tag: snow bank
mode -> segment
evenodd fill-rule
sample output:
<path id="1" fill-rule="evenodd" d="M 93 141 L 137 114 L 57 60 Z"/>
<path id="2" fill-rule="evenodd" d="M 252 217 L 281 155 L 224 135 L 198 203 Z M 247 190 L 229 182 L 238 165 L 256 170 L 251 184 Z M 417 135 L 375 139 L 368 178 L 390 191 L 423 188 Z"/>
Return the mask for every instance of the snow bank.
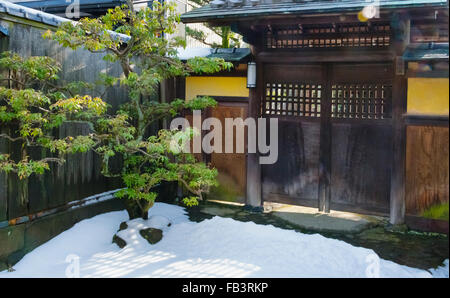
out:
<path id="1" fill-rule="evenodd" d="M 178 55 L 176 56 L 181 60 L 186 60 L 197 57 L 205 57 L 211 54 L 212 50 L 211 48 L 196 48 L 189 47 L 185 48 L 177 48 Z"/>
<path id="2" fill-rule="evenodd" d="M 449 278 L 449 259 L 447 259 L 442 266 L 437 267 L 439 268 L 434 269 L 430 269 L 430 271 L 433 277 L 438 278 Z"/>
<path id="3" fill-rule="evenodd" d="M 371 250 L 352 246 L 342 241 L 326 238 L 318 234 L 308 235 L 267 225 L 258 225 L 252 222 L 241 222 L 226 218 L 217 217 L 198 223 L 190 222 L 183 208 L 157 202 L 150 212 L 150 219 L 146 221 L 139 219 L 129 222 L 129 230 L 120 232 L 128 244 L 123 250 L 111 243 L 112 236 L 117 230 L 121 222 L 127 220 L 127 213 L 123 211 L 107 213 L 80 222 L 72 228 L 39 247 L 24 257 L 14 268 L 15 272 L 0 272 L 0 277 L 65 277 L 74 255 L 79 256 L 79 277 L 281 277 L 365 277 L 370 276 L 391 277 L 432 277 L 429 272 L 400 265 L 381 259 Z M 140 236 L 138 230 L 144 227 L 154 227 L 163 229 L 164 238 L 155 245 L 150 245 Z M 448 260 L 445 269 L 440 268 L 433 271 L 433 275 L 448 274 Z"/>

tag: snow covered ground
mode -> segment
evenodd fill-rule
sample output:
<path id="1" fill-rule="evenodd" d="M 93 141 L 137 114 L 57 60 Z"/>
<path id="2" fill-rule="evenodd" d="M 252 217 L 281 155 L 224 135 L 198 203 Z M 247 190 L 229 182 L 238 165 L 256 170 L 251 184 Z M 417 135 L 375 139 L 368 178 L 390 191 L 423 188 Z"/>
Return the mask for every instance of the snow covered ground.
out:
<path id="1" fill-rule="evenodd" d="M 96 277 L 285 277 L 432 277 L 429 272 L 396 264 L 379 258 L 372 250 L 353 246 L 342 241 L 326 238 L 317 234 L 309 235 L 265 225 L 260 225 L 250 222 L 245 223 L 226 218 L 217 217 L 197 223 L 190 222 L 183 208 L 158 202 L 150 211 L 150 218 L 147 222 L 140 219 L 132 221 L 126 231 L 120 232 L 120 236 L 126 240 L 128 244 L 123 250 L 110 242 L 121 222 L 127 220 L 127 213 L 123 211 L 107 213 L 80 222 L 73 227 L 27 254 L 14 268 L 14 272 L 0 272 L 0 277 L 63 277 L 67 276 Z M 140 235 L 138 230 L 149 226 L 163 229 L 164 237 L 160 242 L 150 246 Z M 447 259 L 444 267 L 429 271 L 438 277 L 449 277 L 449 263 Z"/>

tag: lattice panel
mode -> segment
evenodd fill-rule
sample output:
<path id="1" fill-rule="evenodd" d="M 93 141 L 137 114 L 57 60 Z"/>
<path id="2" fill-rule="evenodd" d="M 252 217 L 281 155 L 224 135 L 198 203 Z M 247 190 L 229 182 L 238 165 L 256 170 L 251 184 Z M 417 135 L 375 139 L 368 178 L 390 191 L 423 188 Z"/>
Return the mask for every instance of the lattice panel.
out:
<path id="1" fill-rule="evenodd" d="M 320 117 L 322 94 L 323 88 L 321 84 L 311 83 L 266 83 L 266 89 L 265 100 L 263 104 L 263 114 L 268 115 L 283 115 L 309 117 Z"/>
<path id="2" fill-rule="evenodd" d="M 391 39 L 391 32 L 389 24 L 383 23 L 374 24 L 360 23 L 355 24 L 317 25 L 304 26 L 300 25 L 280 28 L 271 28 L 266 31 L 266 47 L 270 48 L 333 48 L 351 47 L 362 48 L 389 47 Z"/>
<path id="3" fill-rule="evenodd" d="M 347 84 L 333 84 L 331 91 L 331 118 L 358 119 L 383 119 L 391 117 L 391 94 L 392 86 L 387 84 L 363 84 L 353 83 Z"/>

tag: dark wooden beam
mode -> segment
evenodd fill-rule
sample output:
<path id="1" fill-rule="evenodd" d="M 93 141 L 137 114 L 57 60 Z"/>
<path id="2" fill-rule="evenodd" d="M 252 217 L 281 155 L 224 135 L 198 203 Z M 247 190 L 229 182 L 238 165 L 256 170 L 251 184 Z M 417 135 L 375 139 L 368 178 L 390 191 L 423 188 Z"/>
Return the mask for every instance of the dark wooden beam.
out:
<path id="1" fill-rule="evenodd" d="M 228 17 L 225 19 L 218 19 L 208 20 L 208 23 L 212 26 L 228 26 L 234 23 L 239 23 L 242 28 L 264 28 L 268 25 L 310 24 L 323 24 L 338 23 L 359 22 L 357 15 L 359 15 L 357 11 L 333 13 L 312 14 L 308 15 L 303 14 L 275 15 L 263 15 L 248 17 Z M 410 19 L 425 20 L 433 20 L 442 21 L 448 20 L 448 8 L 438 7 L 440 8 L 423 8 L 392 9 L 388 10 L 384 9 L 380 11 L 380 17 L 375 21 L 390 20 L 392 15 L 399 14 L 408 15 Z"/>
<path id="2" fill-rule="evenodd" d="M 393 156 L 391 172 L 390 210 L 390 223 L 395 225 L 404 223 L 405 215 L 405 203 L 406 149 L 406 128 L 403 117 L 406 111 L 407 97 L 407 76 L 401 71 L 405 68 L 401 59 L 404 51 L 410 40 L 410 20 L 406 15 L 398 14 L 393 20 L 392 25 L 394 32 L 394 39 L 392 44 L 392 48 L 397 58 L 394 68 L 393 96 L 392 112 L 393 130 Z"/>
<path id="3" fill-rule="evenodd" d="M 406 114 L 405 116 L 404 114 L 405 124 L 408 126 L 437 126 L 448 127 L 449 125 L 449 116 L 447 115 L 410 115 Z"/>
<path id="4" fill-rule="evenodd" d="M 327 65 L 323 74 L 323 81 L 326 82 L 324 96 L 321 106 L 321 115 L 320 138 L 319 163 L 319 186 L 318 199 L 319 211 L 330 213 L 331 191 L 331 173 L 332 151 L 332 137 L 331 112 L 331 94 L 329 94 L 331 87 L 329 77 L 330 69 L 333 65 Z"/>
<path id="5" fill-rule="evenodd" d="M 421 71 L 414 71 L 410 69 L 408 69 L 406 75 L 410 78 L 449 78 L 449 71 L 447 70 L 441 70 Z"/>
<path id="6" fill-rule="evenodd" d="M 261 170 L 261 165 L 259 161 L 259 153 L 247 153 L 247 176 L 246 199 L 246 205 L 257 207 L 261 207 L 263 203 L 262 196 L 262 186 L 261 181 L 262 177 Z M 260 115 L 260 104 L 263 87 L 263 69 L 261 61 L 256 60 L 257 68 L 257 87 L 249 90 L 248 112 L 248 116 L 257 120 Z M 260 48 L 252 45 L 252 54 L 256 55 Z"/>
<path id="7" fill-rule="evenodd" d="M 247 104 L 248 102 L 248 97 L 232 96 L 209 96 L 211 97 L 218 102 L 233 103 L 238 103 L 243 104 L 243 103 Z M 204 96 L 203 94 L 202 96 Z"/>
<path id="8" fill-rule="evenodd" d="M 258 58 L 265 63 L 302 63 L 325 62 L 378 62 L 393 61 L 395 57 L 394 53 L 392 51 L 360 50 L 351 50 L 347 49 L 343 50 L 315 49 L 311 51 L 302 49 L 298 50 L 287 50 L 283 49 L 283 51 L 265 51 L 258 54 Z"/>

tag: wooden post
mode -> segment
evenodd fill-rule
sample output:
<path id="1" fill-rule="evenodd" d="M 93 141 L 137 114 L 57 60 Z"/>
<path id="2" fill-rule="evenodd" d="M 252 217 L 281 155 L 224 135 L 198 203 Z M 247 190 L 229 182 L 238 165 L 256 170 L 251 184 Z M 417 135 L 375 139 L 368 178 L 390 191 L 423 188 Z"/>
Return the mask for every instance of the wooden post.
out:
<path id="1" fill-rule="evenodd" d="M 262 206 L 263 202 L 262 203 L 261 165 L 259 161 L 259 152 L 255 153 L 247 153 L 247 176 L 246 199 L 246 204 L 252 206 L 257 207 Z M 260 115 L 260 105 L 261 91 L 263 87 L 263 66 L 261 62 L 257 60 L 257 84 L 256 88 L 251 88 L 249 93 L 248 116 L 256 120 Z M 252 52 L 256 58 L 257 55 L 257 51 L 255 47 L 252 47 Z"/>
<path id="2" fill-rule="evenodd" d="M 410 20 L 397 14 L 393 19 L 392 27 L 394 31 L 393 49 L 396 56 L 394 68 L 395 74 L 393 85 L 392 103 L 393 151 L 393 159 L 391 173 L 390 210 L 390 223 L 395 225 L 404 223 L 405 213 L 405 182 L 406 168 L 405 164 L 406 152 L 406 127 L 404 122 L 403 115 L 406 111 L 407 93 L 407 79 L 404 70 L 405 66 L 402 57 L 403 53 L 410 40 Z"/>
<path id="3" fill-rule="evenodd" d="M 331 65 L 326 65 L 323 74 L 323 82 L 326 82 L 324 98 L 323 97 L 321 108 L 320 142 L 319 157 L 319 182 L 318 203 L 319 211 L 328 213 L 330 212 L 331 190 L 331 155 L 332 151 L 331 114 L 331 95 L 329 91 L 331 89 L 329 85 L 329 73 Z"/>

